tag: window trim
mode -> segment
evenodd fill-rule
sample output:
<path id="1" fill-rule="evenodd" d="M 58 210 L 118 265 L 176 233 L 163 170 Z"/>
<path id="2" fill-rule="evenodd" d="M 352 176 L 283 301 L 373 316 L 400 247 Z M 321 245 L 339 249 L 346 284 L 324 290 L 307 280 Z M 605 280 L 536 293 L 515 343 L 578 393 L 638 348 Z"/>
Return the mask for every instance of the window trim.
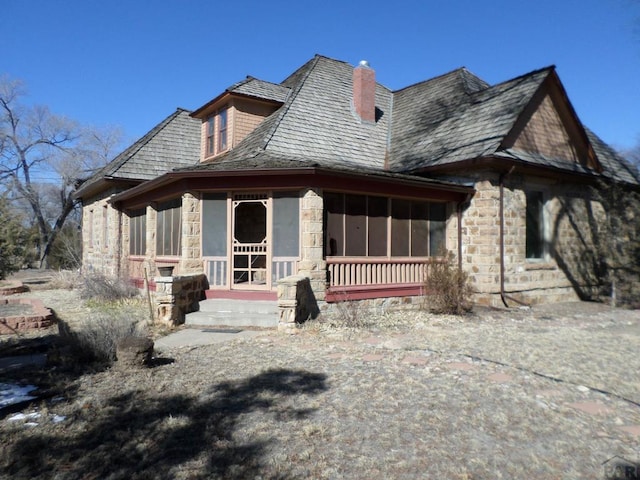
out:
<path id="1" fill-rule="evenodd" d="M 102 214 L 102 244 L 103 242 L 102 249 L 104 250 L 108 250 L 109 244 L 109 230 L 108 232 L 109 224 L 109 209 L 108 205 L 103 205 Z"/>
<path id="2" fill-rule="evenodd" d="M 146 208 L 140 208 L 142 209 L 131 210 L 127 212 L 129 219 L 129 257 L 144 257 L 146 254 L 146 233 L 147 215 Z"/>
<path id="3" fill-rule="evenodd" d="M 206 119 L 205 134 L 205 158 L 213 157 L 230 150 L 229 137 L 229 117 L 230 109 L 228 104 L 211 113 Z"/>
<path id="4" fill-rule="evenodd" d="M 325 257 L 330 258 L 342 257 L 347 258 L 377 258 L 382 259 L 421 258 L 438 257 L 437 253 L 432 251 L 432 235 L 433 229 L 432 206 L 441 203 L 422 199 L 395 197 L 384 197 L 374 194 L 356 194 L 339 191 L 324 191 L 325 200 L 324 213 Z M 364 255 L 347 254 L 348 241 L 347 208 L 347 196 L 357 196 L 365 198 L 365 214 Z M 370 255 L 371 242 L 370 229 L 371 222 L 369 198 L 386 198 L 386 255 Z M 407 202 L 409 218 L 403 219 L 408 221 L 406 234 L 402 241 L 407 243 L 402 250 L 404 254 L 393 254 L 393 247 L 394 221 L 398 220 L 393 214 L 393 201 Z M 419 220 L 426 221 L 427 236 L 424 240 L 427 255 L 416 255 L 413 248 L 414 244 L 412 236 L 416 230 L 412 222 Z M 337 221 L 342 224 L 335 231 L 341 238 L 330 238 L 329 234 L 335 232 L 330 232 L 328 226 L 330 213 L 336 216 L 331 222 Z M 423 204 L 426 209 L 426 218 L 413 218 L 414 204 Z M 327 195 L 334 195 L 338 212 L 329 212 L 326 200 Z M 443 243 L 442 247 L 446 250 L 446 203 L 444 203 L 445 208 L 442 222 L 445 233 L 441 239 Z M 338 251 L 333 252 L 333 245 L 337 246 Z"/>
<path id="5" fill-rule="evenodd" d="M 548 223 L 547 200 L 547 194 L 542 190 L 527 190 L 525 193 L 525 258 L 528 263 L 538 263 L 547 262 L 549 258 Z M 538 232 L 536 241 L 540 244 L 530 246 L 530 233 L 531 227 L 530 204 L 531 200 L 536 202 L 537 224 L 535 228 Z M 530 250 L 539 250 L 539 254 L 537 253 L 530 254 Z"/>
<path id="6" fill-rule="evenodd" d="M 159 203 L 156 208 L 156 257 L 181 257 L 182 253 L 182 197 L 178 197 L 171 200 Z M 167 224 L 171 228 L 168 237 L 166 233 Z M 173 227 L 178 228 L 176 233 Z M 168 249 L 166 240 L 168 240 Z"/>

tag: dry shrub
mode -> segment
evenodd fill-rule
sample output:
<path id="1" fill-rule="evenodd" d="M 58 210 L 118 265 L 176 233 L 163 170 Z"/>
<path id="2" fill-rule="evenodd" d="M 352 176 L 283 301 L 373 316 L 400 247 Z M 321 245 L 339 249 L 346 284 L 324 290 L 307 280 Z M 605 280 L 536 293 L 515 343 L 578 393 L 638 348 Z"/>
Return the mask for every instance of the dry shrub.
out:
<path id="1" fill-rule="evenodd" d="M 84 276 L 81 287 L 80 297 L 84 299 L 88 299 L 100 301 L 113 302 L 133 297 L 139 294 L 138 290 L 124 280 L 117 277 L 113 277 L 98 273 L 94 273 Z"/>
<path id="2" fill-rule="evenodd" d="M 339 301 L 335 305 L 335 309 L 332 316 L 335 320 L 338 326 L 346 328 L 361 328 L 365 326 L 367 322 L 366 319 L 366 313 L 360 302 L 347 299 Z"/>
<path id="3" fill-rule="evenodd" d="M 454 264 L 453 255 L 449 255 L 446 262 L 431 264 L 429 274 L 425 283 L 427 294 L 425 301 L 425 306 L 431 313 L 461 315 L 470 312 L 472 308 L 471 296 L 472 290 L 469 281 L 468 274 Z"/>
<path id="4" fill-rule="evenodd" d="M 126 337 L 137 336 L 147 336 L 143 322 L 124 311 L 118 312 L 106 311 L 94 314 L 92 320 L 85 320 L 74 332 L 70 333 L 69 340 L 73 349 L 74 356 L 84 361 L 111 364 L 116 358 L 116 349 L 118 342 Z"/>
<path id="5" fill-rule="evenodd" d="M 72 290 L 80 287 L 83 283 L 83 278 L 78 271 L 68 270 L 61 270 L 56 272 L 47 283 L 46 288 L 49 289 L 59 289 Z"/>

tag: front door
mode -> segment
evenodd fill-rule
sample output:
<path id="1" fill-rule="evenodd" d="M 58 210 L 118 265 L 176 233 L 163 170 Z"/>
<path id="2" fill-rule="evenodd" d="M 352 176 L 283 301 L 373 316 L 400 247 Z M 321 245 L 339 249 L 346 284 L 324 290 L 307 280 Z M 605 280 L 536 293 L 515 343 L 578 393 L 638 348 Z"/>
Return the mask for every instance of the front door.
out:
<path id="1" fill-rule="evenodd" d="M 235 194 L 233 198 L 232 231 L 232 269 L 231 276 L 233 288 L 238 289 L 269 289 L 270 271 L 268 257 L 269 248 L 268 241 L 268 194 L 252 194 Z"/>

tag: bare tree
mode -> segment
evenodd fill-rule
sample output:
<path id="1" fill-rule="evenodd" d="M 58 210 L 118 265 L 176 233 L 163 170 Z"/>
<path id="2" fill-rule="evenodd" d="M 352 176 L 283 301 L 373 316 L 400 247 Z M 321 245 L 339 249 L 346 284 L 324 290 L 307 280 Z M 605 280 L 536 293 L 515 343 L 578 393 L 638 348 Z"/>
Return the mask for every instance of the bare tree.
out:
<path id="1" fill-rule="evenodd" d="M 0 179 L 8 190 L 12 188 L 14 200 L 22 203 L 27 207 L 38 230 L 38 255 L 41 268 L 46 266 L 51 249 L 59 233 L 76 205 L 73 194 L 80 184 L 96 170 L 107 162 L 120 138 L 118 130 L 113 128 L 100 130 L 83 126 L 67 118 L 52 114 L 47 107 L 39 106 L 27 107 L 20 102 L 26 91 L 20 81 L 2 77 L 0 81 Z M 44 174 L 49 181 L 38 181 Z"/>

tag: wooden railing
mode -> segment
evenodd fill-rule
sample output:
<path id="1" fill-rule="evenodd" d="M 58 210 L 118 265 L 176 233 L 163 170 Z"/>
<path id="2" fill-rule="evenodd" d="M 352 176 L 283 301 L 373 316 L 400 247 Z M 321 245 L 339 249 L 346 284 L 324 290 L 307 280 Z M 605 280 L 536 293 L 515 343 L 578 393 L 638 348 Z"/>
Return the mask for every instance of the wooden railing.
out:
<path id="1" fill-rule="evenodd" d="M 329 276 L 329 287 L 358 287 L 409 284 L 423 284 L 429 273 L 430 267 L 434 264 L 443 262 L 444 260 L 436 257 L 420 258 L 403 257 L 393 258 L 367 258 L 327 257 L 327 265 Z"/>
<path id="2" fill-rule="evenodd" d="M 227 271 L 228 265 L 227 257 L 204 257 L 204 271 L 208 280 L 210 289 L 221 288 L 225 288 L 227 285 Z"/>
<path id="3" fill-rule="evenodd" d="M 222 289 L 227 288 L 228 261 L 226 257 L 203 257 L 204 271 L 207 276 L 210 289 Z M 272 257 L 272 287 L 275 287 L 277 280 L 295 274 L 296 270 L 297 257 Z"/>

